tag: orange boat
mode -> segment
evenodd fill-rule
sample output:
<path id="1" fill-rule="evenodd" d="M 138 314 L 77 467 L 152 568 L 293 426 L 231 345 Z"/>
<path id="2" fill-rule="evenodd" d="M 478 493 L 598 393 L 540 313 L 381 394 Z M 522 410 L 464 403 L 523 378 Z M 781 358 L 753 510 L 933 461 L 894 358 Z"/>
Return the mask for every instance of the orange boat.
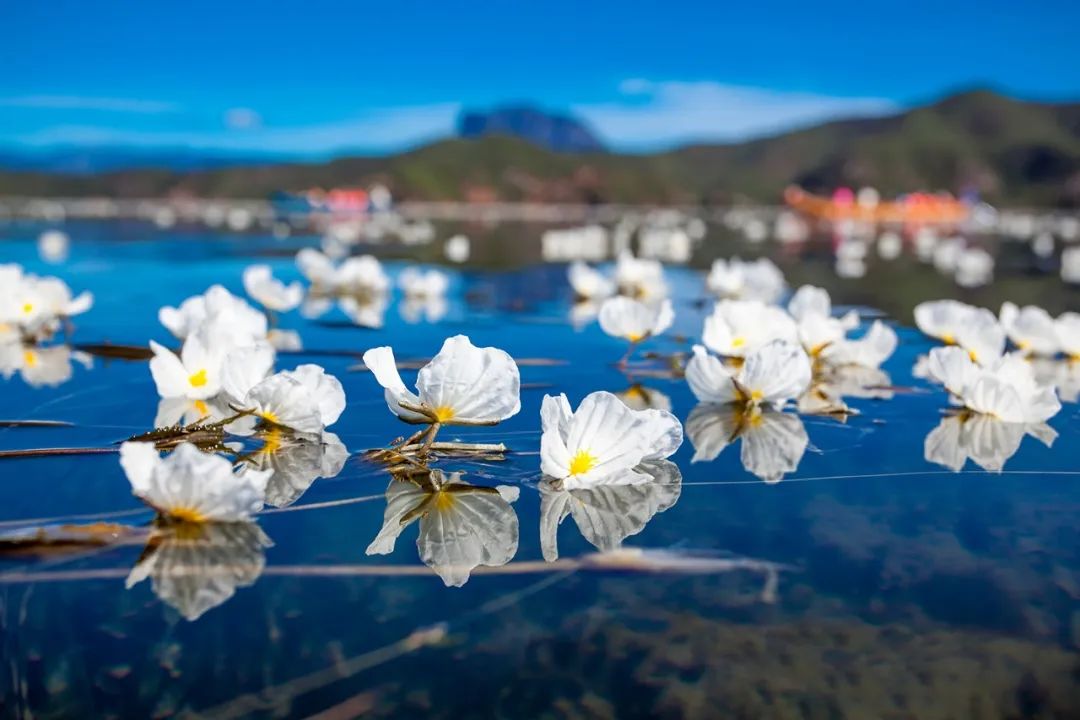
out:
<path id="1" fill-rule="evenodd" d="M 969 206 L 951 196 L 920 193 L 912 193 L 894 201 L 881 202 L 873 205 L 865 205 L 857 203 L 850 192 L 831 198 L 811 194 L 797 187 L 790 187 L 784 191 L 784 202 L 795 210 L 812 218 L 831 222 L 854 221 L 882 224 L 953 225 L 964 222 L 969 214 Z"/>

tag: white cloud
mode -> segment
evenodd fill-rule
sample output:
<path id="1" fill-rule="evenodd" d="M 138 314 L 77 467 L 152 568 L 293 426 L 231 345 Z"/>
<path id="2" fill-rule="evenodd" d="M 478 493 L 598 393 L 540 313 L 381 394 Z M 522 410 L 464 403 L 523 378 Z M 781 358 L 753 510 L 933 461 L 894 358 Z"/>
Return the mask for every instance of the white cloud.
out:
<path id="1" fill-rule="evenodd" d="M 258 112 L 249 108 L 239 107 L 228 109 L 224 116 L 224 120 L 225 126 L 231 129 L 246 130 L 260 127 L 262 124 L 262 117 Z"/>
<path id="2" fill-rule="evenodd" d="M 384 108 L 370 111 L 359 117 L 340 121 L 304 126 L 282 127 L 257 124 L 241 128 L 235 126 L 215 131 L 164 131 L 130 130 L 92 125 L 66 125 L 54 126 L 18 136 L 14 139 L 23 144 L 34 146 L 67 145 L 103 146 L 120 145 L 139 147 L 185 147 L 193 149 L 308 154 L 327 154 L 341 150 L 354 150 L 388 152 L 404 149 L 426 141 L 442 138 L 452 134 L 460 106 L 452 103 L 431 105 Z"/>
<path id="3" fill-rule="evenodd" d="M 899 107 L 892 101 L 879 98 L 842 98 L 806 93 L 786 92 L 723 84 L 708 81 L 694 82 L 668 81 L 656 82 L 633 77 L 620 83 L 620 92 L 626 97 L 618 102 L 577 105 L 572 110 L 591 125 L 610 146 L 618 148 L 649 149 L 699 141 L 732 142 L 770 135 L 843 117 L 886 115 L 898 111 Z"/>
<path id="4" fill-rule="evenodd" d="M 179 112 L 183 109 L 179 104 L 163 101 L 123 98 L 62 95 L 28 95 L 0 98 L 0 106 L 9 107 L 35 109 L 76 110 L 145 114 L 158 114 Z"/>

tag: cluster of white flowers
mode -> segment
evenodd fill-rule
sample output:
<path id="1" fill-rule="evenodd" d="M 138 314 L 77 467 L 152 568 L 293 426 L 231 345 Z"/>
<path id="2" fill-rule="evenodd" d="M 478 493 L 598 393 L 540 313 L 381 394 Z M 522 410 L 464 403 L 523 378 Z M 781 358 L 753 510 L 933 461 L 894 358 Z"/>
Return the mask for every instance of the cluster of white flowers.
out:
<path id="1" fill-rule="evenodd" d="M 914 310 L 917 327 L 925 334 L 964 351 L 972 363 L 982 368 L 991 370 L 1001 365 L 1011 344 L 1014 355 L 1036 363 L 1028 366 L 1044 384 L 1058 387 L 1062 394 L 1075 388 L 1076 376 L 1074 369 L 1080 357 L 1080 313 L 1066 312 L 1055 318 L 1042 308 L 1032 305 L 1020 307 L 1010 302 L 1004 302 L 997 317 L 989 310 L 953 300 L 938 300 L 919 304 Z M 923 357 L 916 363 L 915 376 L 939 380 L 940 376 L 930 370 L 927 358 Z"/>
<path id="2" fill-rule="evenodd" d="M 736 257 L 729 259 L 718 259 L 714 261 L 706 279 L 707 288 L 719 298 L 750 300 L 756 300 L 767 303 L 777 302 L 784 293 L 786 286 L 783 274 L 771 260 L 763 258 L 748 262 Z"/>
<path id="3" fill-rule="evenodd" d="M 335 306 L 353 323 L 361 327 L 382 328 L 393 282 L 376 257 L 369 255 L 348 257 L 339 263 L 315 249 L 305 248 L 296 255 L 296 265 L 311 285 L 307 299 L 301 310 L 304 317 L 311 319 L 323 316 Z M 450 286 L 450 277 L 438 269 L 422 269 L 410 267 L 400 273 L 397 283 L 404 297 L 400 313 L 406 322 L 413 323 L 423 319 L 429 322 L 439 322 L 447 312 L 446 294 Z"/>
<path id="4" fill-rule="evenodd" d="M 72 359 L 89 368 L 92 364 L 92 357 L 62 344 L 45 345 L 71 318 L 90 310 L 94 298 L 88 291 L 74 297 L 69 287 L 57 277 L 41 277 L 28 273 L 18 264 L 0 264 L 0 378 L 8 379 L 17 373 L 28 385 L 35 387 L 59 385 L 71 378 L 73 373 Z"/>
<path id="5" fill-rule="evenodd" d="M 93 304 L 93 295 L 86 291 L 75 297 L 67 284 L 55 277 L 42 277 L 28 273 L 18 264 L 0 265 L 0 343 L 13 342 L 39 342 L 49 339 L 59 330 L 65 321 L 90 309 Z"/>

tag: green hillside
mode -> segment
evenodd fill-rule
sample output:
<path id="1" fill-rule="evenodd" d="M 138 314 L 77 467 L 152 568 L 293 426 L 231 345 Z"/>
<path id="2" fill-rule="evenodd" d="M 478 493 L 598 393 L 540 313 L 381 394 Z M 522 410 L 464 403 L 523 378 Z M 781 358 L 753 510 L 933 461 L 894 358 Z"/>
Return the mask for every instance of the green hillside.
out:
<path id="1" fill-rule="evenodd" d="M 1014 100 L 986 91 L 967 92 L 892 117 L 841 121 L 742 144 L 691 146 L 652 155 L 556 154 L 510 137 L 441 141 L 394 156 L 344 158 L 325 163 L 240 167 L 184 173 L 162 170 L 135 170 L 80 177 L 0 171 L 0 194 L 142 197 L 182 194 L 231 197 L 265 197 L 274 191 L 386 182 L 399 199 L 489 199 L 573 202 L 724 202 L 740 198 L 775 203 L 786 185 L 794 183 L 825 191 L 839 185 L 873 185 L 890 195 L 918 189 L 956 191 L 974 185 L 992 202 L 1015 205 L 1080 206 L 1080 104 L 1050 104 Z"/>

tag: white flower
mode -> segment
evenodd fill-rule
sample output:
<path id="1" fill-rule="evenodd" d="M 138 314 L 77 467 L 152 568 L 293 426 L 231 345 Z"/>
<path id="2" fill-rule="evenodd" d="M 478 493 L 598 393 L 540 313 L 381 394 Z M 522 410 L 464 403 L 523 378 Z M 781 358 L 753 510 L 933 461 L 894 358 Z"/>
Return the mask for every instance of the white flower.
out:
<path id="1" fill-rule="evenodd" d="M 304 364 L 291 371 L 284 371 L 265 377 L 273 362 L 272 352 L 264 348 L 251 348 L 232 352 L 225 359 L 222 370 L 223 388 L 238 406 L 271 424 L 304 433 L 318 434 L 338 420 L 347 404 L 341 383 L 318 365 Z"/>
<path id="2" fill-rule="evenodd" d="M 831 300 L 826 290 L 814 286 L 804 285 L 797 290 L 788 304 L 788 311 L 797 323 L 798 336 L 805 350 L 812 356 L 817 356 L 830 347 L 842 341 L 848 331 L 858 326 L 858 314 L 852 310 L 840 319 L 832 317 Z"/>
<path id="3" fill-rule="evenodd" d="M 494 567 L 507 564 L 517 552 L 519 538 L 519 526 L 517 516 L 510 504 L 519 498 L 519 488 L 504 485 L 493 488 L 473 486 L 461 479 L 461 472 L 445 476 L 440 470 L 433 470 L 417 481 L 392 480 L 386 491 L 387 506 L 384 512 L 384 521 L 379 533 L 366 550 L 366 555 L 387 554 L 393 551 L 397 538 L 408 525 L 418 520 L 420 525 L 417 547 L 421 560 L 435 571 L 447 587 L 461 587 L 467 582 L 473 569 L 481 565 Z"/>
<path id="4" fill-rule="evenodd" d="M 279 312 L 287 312 L 298 307 L 302 300 L 304 292 L 301 284 L 297 281 L 287 285 L 273 277 L 271 269 L 268 265 L 258 264 L 247 267 L 243 273 L 243 285 L 248 295 L 269 310 Z"/>
<path id="5" fill-rule="evenodd" d="M 703 403 L 694 408 L 687 420 L 687 434 L 695 450 L 692 462 L 712 461 L 728 446 L 738 439 L 742 440 L 741 461 L 744 469 L 768 483 L 778 482 L 783 476 L 796 470 L 808 445 L 808 436 L 802 421 L 797 415 L 756 407 L 748 409 L 737 404 Z"/>
<path id="6" fill-rule="evenodd" d="M 600 390 L 587 395 L 576 411 L 572 411 L 566 396 L 545 396 L 542 407 L 541 469 L 546 476 L 562 481 L 565 488 L 570 489 L 607 484 L 637 484 L 650 481 L 649 476 L 634 469 L 643 461 L 665 459 L 674 453 L 682 443 L 682 425 L 670 412 L 652 409 L 636 411 L 629 408 L 617 396 Z"/>
<path id="7" fill-rule="evenodd" d="M 559 526 L 567 516 L 572 517 L 583 537 L 596 548 L 605 552 L 617 549 L 626 538 L 640 533 L 655 515 L 672 507 L 680 498 L 682 477 L 678 467 L 670 461 L 658 460 L 643 463 L 638 466 L 639 471 L 650 476 L 649 482 L 632 485 L 602 485 L 588 488 L 568 489 L 561 482 L 544 479 L 538 485 L 541 497 L 540 530 L 542 552 L 545 560 L 551 562 L 558 558 L 557 532 Z"/>
<path id="8" fill-rule="evenodd" d="M 449 277 L 444 273 L 435 269 L 424 271 L 416 268 L 408 267 L 401 272 L 398 279 L 398 283 L 407 299 L 417 299 L 440 298 L 445 294 L 449 286 Z"/>
<path id="9" fill-rule="evenodd" d="M 623 251 L 617 257 L 615 269 L 615 280 L 621 292 L 629 296 L 645 300 L 655 300 L 665 297 L 668 292 L 667 284 L 664 278 L 663 267 L 659 261 L 635 258 L 629 251 Z"/>
<path id="10" fill-rule="evenodd" d="M 785 286 L 783 274 L 771 260 L 763 258 L 747 263 L 736 257 L 730 260 L 718 259 L 714 261 L 706 280 L 706 284 L 710 291 L 721 298 L 755 300 L 767 303 L 776 302 L 783 293 Z"/>
<path id="11" fill-rule="evenodd" d="M 790 400 L 799 396 L 810 386 L 812 369 L 808 355 L 795 344 L 779 339 L 759 348 L 747 356 L 741 367 L 733 374 L 721 360 L 709 354 L 703 346 L 695 345 L 686 369 L 686 378 L 694 395 L 701 403 L 738 403 L 745 406 L 770 406 L 780 409 Z"/>
<path id="12" fill-rule="evenodd" d="M 614 294 L 616 290 L 616 284 L 602 273 L 577 259 L 568 266 L 568 280 L 578 298 L 586 300 L 601 300 Z"/>
<path id="13" fill-rule="evenodd" d="M 892 355 L 898 345 L 898 338 L 894 329 L 876 319 L 863 337 L 855 339 L 843 339 L 828 346 L 821 353 L 822 359 L 831 365 L 842 366 L 851 365 L 869 368 L 877 368 Z"/>
<path id="14" fill-rule="evenodd" d="M 126 580 L 125 587 L 129 589 L 149 577 L 155 594 L 165 603 L 174 608 L 188 621 L 195 621 L 206 612 L 231 598 L 237 587 L 249 587 L 259 578 L 265 565 L 264 549 L 274 544 L 257 525 L 247 522 L 228 522 L 155 528 L 150 542 Z"/>
<path id="15" fill-rule="evenodd" d="M 158 392 L 162 398 L 186 398 L 194 400 L 203 400 L 216 396 L 221 389 L 221 369 L 226 349 L 215 345 L 210 347 L 200 334 L 186 339 L 179 356 L 154 341 L 149 342 L 154 355 L 150 362 L 150 370 Z"/>
<path id="16" fill-rule="evenodd" d="M 702 340 L 707 347 L 720 355 L 732 357 L 742 357 L 777 339 L 798 343 L 798 331 L 794 320 L 783 310 L 756 300 L 723 300 L 717 303 L 712 314 L 705 320 Z"/>
<path id="17" fill-rule="evenodd" d="M 187 298 L 178 308 L 162 307 L 158 313 L 159 320 L 174 336 L 182 340 L 196 334 L 201 335 L 203 340 L 221 348 L 243 347 L 266 339 L 268 334 L 266 317 L 241 298 L 235 296 L 222 286 L 214 285 L 203 294 Z"/>
<path id="18" fill-rule="evenodd" d="M 1055 320 L 1055 332 L 1058 344 L 1062 352 L 1074 361 L 1080 361 L 1080 313 L 1072 312 L 1065 312 Z"/>
<path id="19" fill-rule="evenodd" d="M 1080 246 L 1076 247 L 1070 247 L 1064 250 L 1061 255 L 1061 263 L 1060 274 L 1063 281 L 1070 284 L 1080 284 Z"/>
<path id="20" fill-rule="evenodd" d="M 965 407 L 974 412 L 990 415 L 1006 422 L 1025 423 L 1038 423 L 1046 421 L 1060 410 L 1061 406 L 1052 386 L 1040 386 L 1036 381 L 1032 367 L 1019 354 L 1010 354 L 988 367 L 978 365 L 959 347 L 934 348 L 929 355 L 928 370 L 931 377 L 939 382 Z"/>
<path id="21" fill-rule="evenodd" d="M 61 321 L 89 310 L 93 303 L 93 295 L 85 292 L 73 298 L 70 288 L 60 279 L 53 277 L 40 277 L 30 274 L 24 274 L 21 266 L 14 264 L 0 265 L 0 335 L 11 337 L 19 335 L 40 339 L 48 337 L 58 329 Z"/>
<path id="22" fill-rule="evenodd" d="M 1021 308 L 1010 302 L 1004 302 L 999 315 L 1001 324 L 1008 337 L 1018 349 L 1027 354 L 1049 357 L 1056 355 L 1060 346 L 1054 320 L 1044 309 L 1031 305 Z"/>
<path id="23" fill-rule="evenodd" d="M 59 230 L 48 230 L 40 234 L 38 238 L 37 244 L 39 255 L 45 261 L 51 263 L 59 263 L 65 261 L 68 256 L 70 240 L 67 234 Z"/>
<path id="24" fill-rule="evenodd" d="M 251 470 L 234 473 L 232 463 L 219 455 L 204 453 L 191 443 L 182 443 L 163 460 L 152 443 L 126 442 L 120 446 L 120 462 L 136 496 L 162 514 L 176 520 L 188 522 L 245 522 L 262 509 L 267 481 L 271 473 Z"/>
<path id="25" fill-rule="evenodd" d="M 917 326 L 925 334 L 941 340 L 950 345 L 958 345 L 968 352 L 975 362 L 985 365 L 992 365 L 1001 358 L 1005 347 L 1005 333 L 992 312 L 983 308 L 976 308 L 954 300 L 941 300 L 921 303 L 915 307 L 914 314 Z"/>
<path id="26" fill-rule="evenodd" d="M 977 287 L 989 284 L 993 280 L 994 260 L 993 255 L 981 248 L 967 248 L 962 251 L 957 259 L 955 274 L 955 279 L 958 285 L 965 288 Z"/>
<path id="27" fill-rule="evenodd" d="M 599 310 L 599 325 L 610 336 L 626 339 L 633 344 L 661 334 L 670 327 L 674 319 L 674 314 L 671 302 L 666 299 L 657 304 L 652 304 L 622 296 L 606 299 Z"/>
<path id="28" fill-rule="evenodd" d="M 437 419 L 442 424 L 481 425 L 495 424 L 520 412 L 520 375 L 516 362 L 505 352 L 494 347 L 480 348 L 474 347 L 467 336 L 459 335 L 447 339 L 439 352 L 419 373 L 416 385 L 419 394 L 407 390 L 397 369 L 392 349 L 384 346 L 364 352 L 363 361 L 385 391 L 385 399 L 391 411 L 404 421 L 412 423 L 430 423 Z M 417 409 L 405 409 L 402 402 Z"/>
<path id="29" fill-rule="evenodd" d="M 451 262 L 458 263 L 464 263 L 469 259 L 471 244 L 468 238 L 462 235 L 455 235 L 447 240 L 444 245 L 444 254 Z"/>
<path id="30" fill-rule="evenodd" d="M 319 290 L 336 294 L 384 293 L 390 289 L 390 281 L 379 262 L 374 256 L 368 255 L 347 258 L 338 267 L 327 256 L 312 248 L 306 248 L 297 253 L 296 264 L 303 275 Z"/>

